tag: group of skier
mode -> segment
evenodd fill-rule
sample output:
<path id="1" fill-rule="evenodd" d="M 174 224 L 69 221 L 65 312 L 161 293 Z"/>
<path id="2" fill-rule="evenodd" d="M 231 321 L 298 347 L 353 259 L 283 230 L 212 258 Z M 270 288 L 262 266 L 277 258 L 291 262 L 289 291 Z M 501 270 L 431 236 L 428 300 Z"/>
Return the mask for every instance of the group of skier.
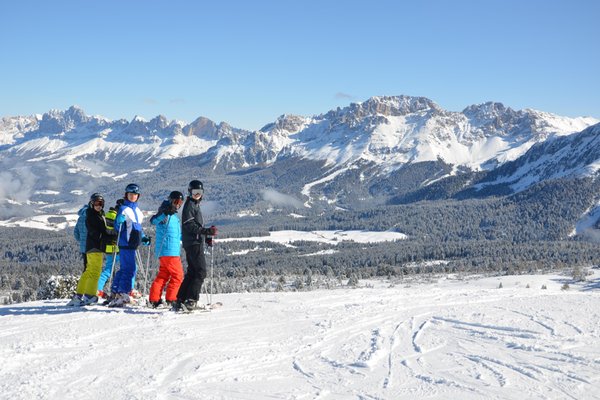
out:
<path id="1" fill-rule="evenodd" d="M 137 269 L 141 259 L 137 253 L 139 245 L 151 245 L 151 238 L 145 235 L 142 228 L 143 214 L 137 204 L 141 194 L 138 184 L 128 184 L 123 197 L 105 213 L 104 209 L 105 199 L 99 192 L 91 195 L 89 203 L 80 210 L 74 233 L 75 238 L 79 241 L 84 263 L 84 270 L 77 284 L 76 293 L 67 306 L 82 306 L 99 303 L 99 298 L 105 298 L 104 304 L 110 307 L 122 307 L 131 302 Z M 217 235 L 217 229 L 214 225 L 205 229 L 200 206 L 204 193 L 203 183 L 197 179 L 189 182 L 187 200 L 180 191 L 172 191 L 149 221 L 156 226 L 155 257 L 159 259 L 159 270 L 150 288 L 149 304 L 155 308 L 167 305 L 175 311 L 191 311 L 197 308 L 202 284 L 207 275 L 204 246 L 213 246 L 213 237 Z M 112 275 L 115 263 L 121 264 L 110 285 L 109 294 L 105 293 L 104 287 Z M 185 251 L 188 268 L 184 276 L 180 250 L 182 244 Z M 183 206 L 180 220 L 177 212 Z M 161 296 L 166 287 L 164 302 Z"/>

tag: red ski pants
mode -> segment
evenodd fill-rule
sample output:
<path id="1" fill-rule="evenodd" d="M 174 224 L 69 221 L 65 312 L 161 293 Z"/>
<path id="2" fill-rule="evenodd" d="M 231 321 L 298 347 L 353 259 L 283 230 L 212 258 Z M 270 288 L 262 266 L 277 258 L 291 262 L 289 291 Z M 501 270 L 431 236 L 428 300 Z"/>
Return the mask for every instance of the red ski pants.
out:
<path id="1" fill-rule="evenodd" d="M 177 294 L 183 279 L 183 269 L 180 257 L 178 256 L 164 256 L 159 258 L 160 264 L 159 270 L 157 275 L 151 286 L 149 296 L 149 301 L 154 302 L 159 301 L 166 285 L 166 301 L 173 301 L 177 300 Z"/>

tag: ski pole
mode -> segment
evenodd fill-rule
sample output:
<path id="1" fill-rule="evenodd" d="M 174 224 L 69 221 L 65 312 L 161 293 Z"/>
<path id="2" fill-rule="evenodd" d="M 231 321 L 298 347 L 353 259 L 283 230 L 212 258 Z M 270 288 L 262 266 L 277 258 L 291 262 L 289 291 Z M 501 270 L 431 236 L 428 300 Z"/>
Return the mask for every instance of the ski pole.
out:
<path id="1" fill-rule="evenodd" d="M 136 265 L 135 274 L 137 275 L 138 268 L 139 270 L 140 268 L 144 278 L 144 287 L 145 285 L 145 280 L 147 279 L 147 275 L 142 262 L 141 263 L 141 258 L 139 249 L 136 249 L 135 251 L 135 255 Z"/>
<path id="2" fill-rule="evenodd" d="M 214 240 L 213 238 L 210 254 L 211 252 L 211 256 L 210 275 L 210 303 L 212 306 L 213 288 L 214 290 L 213 283 L 214 281 L 213 276 L 214 278 L 213 271 L 213 267 L 214 261 L 213 263 L 214 258 L 213 253 L 214 255 Z"/>
<path id="3" fill-rule="evenodd" d="M 206 296 L 206 303 L 208 307 L 210 304 L 210 300 L 208 288 L 208 282 L 207 282 L 203 285 L 203 289 Z M 206 246 L 204 249 L 204 256 L 206 256 L 206 252 L 209 250 L 207 248 L 205 248 L 209 246 Z"/>
<path id="4" fill-rule="evenodd" d="M 113 248 L 113 258 L 111 264 L 111 273 L 109 279 L 109 283 L 108 288 L 109 286 L 110 293 L 112 296 L 112 285 L 113 277 L 115 273 L 116 255 L 117 253 L 119 240 L 121 232 L 121 229 L 119 229 L 114 247 Z M 116 223 L 116 219 L 115 217 L 115 221 Z"/>
<path id="5" fill-rule="evenodd" d="M 148 251 L 146 265 L 146 270 L 149 271 L 150 265 L 150 264 L 151 246 L 148 246 Z M 145 290 L 144 295 L 149 292 L 149 288 L 146 282 L 144 289 Z"/>

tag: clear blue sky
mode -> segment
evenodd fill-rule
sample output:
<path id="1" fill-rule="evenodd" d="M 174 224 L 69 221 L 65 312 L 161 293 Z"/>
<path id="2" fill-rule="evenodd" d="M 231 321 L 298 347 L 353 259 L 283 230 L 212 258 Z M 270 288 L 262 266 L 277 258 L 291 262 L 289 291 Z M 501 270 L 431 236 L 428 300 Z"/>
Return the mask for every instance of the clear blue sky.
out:
<path id="1" fill-rule="evenodd" d="M 80 1 L 14 0 L 0 2 L 0 116 L 29 115 L 79 105 L 88 113 L 114 119 L 142 116 L 148 120 L 159 114 L 189 122 L 200 116 L 246 129 L 258 129 L 282 114 L 314 115 L 377 95 L 411 95 L 428 97 L 446 109 L 458 111 L 471 104 L 494 100 L 516 109 L 533 108 L 569 116 L 600 116 L 600 1 L 563 0 L 381 1 L 328 0 L 276 1 L 186 1 L 118 0 Z"/>

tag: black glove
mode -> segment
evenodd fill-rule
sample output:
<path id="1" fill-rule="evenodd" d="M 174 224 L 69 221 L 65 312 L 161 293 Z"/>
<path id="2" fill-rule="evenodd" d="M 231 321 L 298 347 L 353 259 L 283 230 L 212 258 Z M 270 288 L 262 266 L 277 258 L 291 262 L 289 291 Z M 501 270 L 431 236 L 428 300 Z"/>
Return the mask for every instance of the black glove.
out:
<path id="1" fill-rule="evenodd" d="M 143 245 L 148 246 L 151 244 L 151 237 L 147 236 L 144 236 L 141 241 Z"/>
<path id="2" fill-rule="evenodd" d="M 164 208 L 163 213 L 168 216 L 172 215 L 176 213 L 177 213 L 177 208 L 172 204 L 170 204 L 170 205 Z"/>
<path id="3" fill-rule="evenodd" d="M 211 237 L 206 237 L 205 242 L 208 247 L 212 247 L 213 245 L 213 238 Z"/>
<path id="4" fill-rule="evenodd" d="M 212 225 L 210 228 L 206 229 L 206 235 L 212 236 L 216 236 L 218 231 L 216 226 Z"/>

